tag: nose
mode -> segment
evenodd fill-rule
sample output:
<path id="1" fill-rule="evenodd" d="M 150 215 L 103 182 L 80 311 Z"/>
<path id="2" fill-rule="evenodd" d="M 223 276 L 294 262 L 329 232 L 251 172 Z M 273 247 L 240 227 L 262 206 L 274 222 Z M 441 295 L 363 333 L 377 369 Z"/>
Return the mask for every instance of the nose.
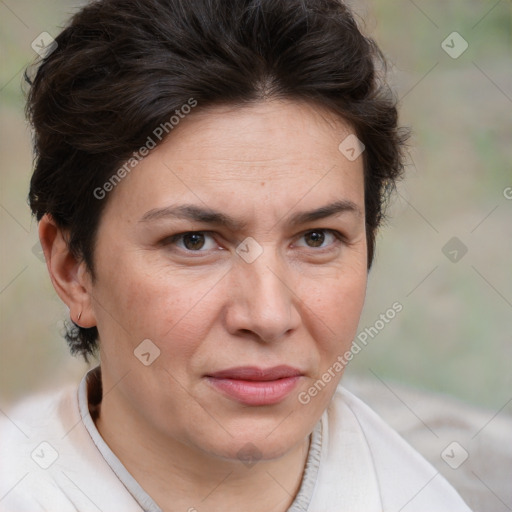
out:
<path id="1" fill-rule="evenodd" d="M 272 250 L 268 249 L 255 261 L 249 264 L 240 259 L 232 270 L 231 281 L 232 292 L 229 293 L 230 298 L 225 317 L 228 331 L 234 335 L 251 336 L 262 342 L 274 342 L 296 330 L 300 324 L 301 319 L 299 309 L 301 300 L 294 291 L 292 271 L 286 269 L 277 256 L 271 254 Z"/>

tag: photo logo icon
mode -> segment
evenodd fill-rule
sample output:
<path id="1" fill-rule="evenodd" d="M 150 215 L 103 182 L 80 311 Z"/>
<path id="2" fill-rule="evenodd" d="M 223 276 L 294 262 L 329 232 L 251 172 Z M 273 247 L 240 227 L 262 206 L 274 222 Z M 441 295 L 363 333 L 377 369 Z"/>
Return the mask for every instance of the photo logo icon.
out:
<path id="1" fill-rule="evenodd" d="M 247 237 L 236 247 L 236 252 L 245 262 L 249 264 L 253 262 L 263 253 L 263 249 L 259 243 L 255 239 L 251 237 Z"/>
<path id="2" fill-rule="evenodd" d="M 251 468 L 262 458 L 262 454 L 260 450 L 252 443 L 248 442 L 237 452 L 237 458 L 244 464 L 248 467 Z"/>
<path id="3" fill-rule="evenodd" d="M 159 348 L 149 339 L 145 339 L 134 349 L 134 354 L 145 366 L 149 366 L 159 357 L 161 352 Z"/>
<path id="4" fill-rule="evenodd" d="M 45 258 L 43 250 L 41 245 L 39 241 L 32 247 L 32 252 L 41 262 L 45 263 Z"/>
<path id="5" fill-rule="evenodd" d="M 48 469 L 58 458 L 58 453 L 56 449 L 48 442 L 44 441 L 39 444 L 31 453 L 31 457 L 34 461 L 39 466 L 43 469 Z"/>
<path id="6" fill-rule="evenodd" d="M 338 148 L 341 153 L 350 161 L 354 161 L 365 151 L 365 146 L 362 141 L 359 140 L 355 134 L 350 134 L 339 144 Z"/>
<path id="7" fill-rule="evenodd" d="M 457 469 L 469 458 L 469 454 L 458 442 L 454 441 L 447 446 L 441 453 L 441 458 L 453 469 Z"/>
<path id="8" fill-rule="evenodd" d="M 468 49 L 469 45 L 468 43 L 458 32 L 454 31 L 444 40 L 441 44 L 442 49 L 453 59 L 457 59 Z"/>
<path id="9" fill-rule="evenodd" d="M 41 57 L 44 58 L 48 56 L 58 48 L 58 44 L 52 36 L 47 32 L 42 32 L 32 41 L 31 46 L 34 51 Z"/>
<path id="10" fill-rule="evenodd" d="M 453 263 L 457 263 L 465 256 L 468 251 L 467 246 L 457 237 L 453 237 L 443 246 L 442 250 L 443 254 Z"/>

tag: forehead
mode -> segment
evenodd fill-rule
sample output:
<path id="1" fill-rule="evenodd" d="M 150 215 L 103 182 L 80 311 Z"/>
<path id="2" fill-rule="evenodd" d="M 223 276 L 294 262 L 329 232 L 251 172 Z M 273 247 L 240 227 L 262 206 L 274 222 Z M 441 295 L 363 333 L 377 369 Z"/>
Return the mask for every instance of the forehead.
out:
<path id="1" fill-rule="evenodd" d="M 309 103 L 288 101 L 269 101 L 240 107 L 232 106 L 218 106 L 196 111 L 184 119 L 159 146 L 137 165 L 116 189 L 111 199 L 112 207 L 120 206 L 127 211 L 140 213 L 151 208 L 165 207 L 179 200 L 196 203 L 216 209 L 234 207 L 251 210 L 254 215 L 263 204 L 276 212 L 279 206 L 289 210 L 300 198 L 304 206 L 315 207 L 330 201 L 347 200 L 361 204 L 363 200 L 363 159 L 349 160 L 338 149 L 341 142 L 353 133 L 351 127 L 339 117 L 322 108 Z"/>
<path id="2" fill-rule="evenodd" d="M 317 158 L 319 165 L 323 163 L 322 155 L 338 157 L 338 146 L 341 140 L 351 133 L 351 127 L 339 117 L 319 106 L 303 102 L 273 100 L 242 106 L 219 106 L 201 110 L 185 119 L 179 130 L 174 135 L 174 140 L 159 148 L 161 153 L 172 152 L 175 161 L 182 159 L 188 161 L 206 159 L 214 161 L 221 160 L 234 163 L 231 167 L 247 169 L 253 166 L 263 168 L 285 163 L 302 162 L 309 165 Z M 237 177 L 243 177 L 243 173 L 237 172 Z"/>

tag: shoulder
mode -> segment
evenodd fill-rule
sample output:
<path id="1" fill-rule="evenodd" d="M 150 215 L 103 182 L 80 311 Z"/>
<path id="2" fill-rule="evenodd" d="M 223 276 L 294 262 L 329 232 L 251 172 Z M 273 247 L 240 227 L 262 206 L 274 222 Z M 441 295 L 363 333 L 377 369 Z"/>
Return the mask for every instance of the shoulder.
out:
<path id="1" fill-rule="evenodd" d="M 34 512 L 48 510 L 58 512 L 103 510 L 113 510 L 114 498 L 129 511 L 140 511 L 132 499 L 100 454 L 84 426 L 79 411 L 76 385 L 55 392 L 31 396 L 4 412 L 0 421 L 0 512 Z"/>
<path id="2" fill-rule="evenodd" d="M 49 443 L 50 440 L 65 436 L 66 428 L 69 429 L 78 422 L 80 417 L 76 405 L 76 391 L 72 386 L 61 390 L 49 393 L 33 395 L 16 404 L 3 412 L 0 422 L 0 447 L 1 463 L 0 470 L 4 472 L 7 459 L 10 464 L 25 466 L 27 461 L 24 455 L 28 454 L 29 460 L 32 460 L 32 449 L 37 447 L 36 441 Z"/>
<path id="3" fill-rule="evenodd" d="M 39 503 L 36 488 L 44 486 L 48 475 L 47 471 L 59 459 L 59 450 L 66 426 L 70 427 L 79 420 L 73 405 L 73 391 L 71 387 L 56 392 L 33 395 L 16 404 L 4 412 L 0 421 L 0 494 L 3 498 L 0 507 L 1 511 L 22 510 L 44 510 L 43 505 Z"/>
<path id="4" fill-rule="evenodd" d="M 357 450 L 366 454 L 367 460 L 372 469 L 383 510 L 422 511 L 428 512 L 432 511 L 469 512 L 469 508 L 439 472 L 432 466 L 380 417 L 362 401 L 342 386 L 339 386 L 324 417 L 330 450 L 334 453 L 341 453 L 346 450 L 347 437 Z"/>
<path id="5" fill-rule="evenodd" d="M 344 386 L 374 410 L 450 482 L 470 506 L 491 509 L 496 507 L 497 501 L 512 502 L 512 488 L 510 484 L 512 457 L 512 444 L 502 443 L 512 433 L 512 417 L 502 408 L 498 411 L 465 402 L 440 392 L 427 391 L 393 382 L 383 385 L 380 380 L 351 375 L 344 379 Z"/>

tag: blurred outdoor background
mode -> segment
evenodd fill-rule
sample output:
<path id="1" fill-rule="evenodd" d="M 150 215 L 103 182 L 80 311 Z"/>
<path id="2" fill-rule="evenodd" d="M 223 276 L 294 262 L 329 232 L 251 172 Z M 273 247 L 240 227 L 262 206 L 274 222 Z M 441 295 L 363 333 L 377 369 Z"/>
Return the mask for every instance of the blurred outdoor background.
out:
<path id="1" fill-rule="evenodd" d="M 512 410 L 512 4 L 511 0 L 415 0 L 350 1 L 364 21 L 364 31 L 375 38 L 390 61 L 390 77 L 400 99 L 402 123 L 413 128 L 407 176 L 394 199 L 388 223 L 380 233 L 376 260 L 371 272 L 366 305 L 359 331 L 372 327 L 395 302 L 401 302 L 404 309 L 374 335 L 352 362 L 347 374 L 449 394 L 497 413 Z M 62 335 L 62 321 L 69 314 L 55 294 L 37 246 L 37 225 L 31 218 L 26 200 L 32 167 L 30 133 L 23 116 L 22 72 L 37 56 L 30 44 L 43 32 L 56 36 L 67 18 L 84 2 L 70 1 L 39 2 L 24 0 L 0 0 L 2 62 L 0 74 L 0 142 L 1 148 L 0 189 L 0 308 L 1 330 L 0 365 L 1 406 L 31 392 L 79 379 L 88 365 L 70 356 Z"/>

